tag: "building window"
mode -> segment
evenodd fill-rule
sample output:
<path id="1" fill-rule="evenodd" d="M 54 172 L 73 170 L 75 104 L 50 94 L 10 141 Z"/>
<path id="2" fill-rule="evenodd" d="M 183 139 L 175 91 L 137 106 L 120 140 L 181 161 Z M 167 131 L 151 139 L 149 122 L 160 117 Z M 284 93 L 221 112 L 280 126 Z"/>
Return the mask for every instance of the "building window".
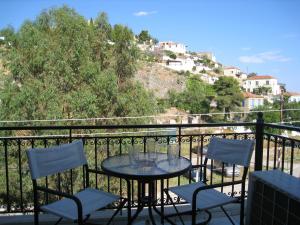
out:
<path id="1" fill-rule="evenodd" d="M 256 83 L 257 87 L 259 84 L 259 82 L 257 80 Z"/>
<path id="2" fill-rule="evenodd" d="M 267 79 L 266 84 L 267 85 L 269 85 L 269 81 Z"/>

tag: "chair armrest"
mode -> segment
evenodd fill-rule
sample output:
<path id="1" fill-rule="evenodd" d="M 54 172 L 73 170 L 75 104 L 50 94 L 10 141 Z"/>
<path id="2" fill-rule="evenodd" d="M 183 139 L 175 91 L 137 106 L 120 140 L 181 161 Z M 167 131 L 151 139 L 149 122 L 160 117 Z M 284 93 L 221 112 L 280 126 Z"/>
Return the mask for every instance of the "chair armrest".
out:
<path id="1" fill-rule="evenodd" d="M 112 176 L 110 175 L 109 175 L 103 171 L 95 169 L 90 169 L 90 167 L 87 171 L 92 173 L 104 175 L 108 176 Z M 118 179 L 122 179 L 126 181 L 126 179 L 124 178 L 120 178 Z"/>
<path id="2" fill-rule="evenodd" d="M 242 184 L 243 182 L 243 180 L 239 180 L 237 181 L 227 182 L 215 184 L 210 185 L 206 185 L 198 188 L 193 192 L 193 198 L 192 202 L 193 205 L 196 204 L 196 199 L 199 192 L 203 190 L 211 189 L 221 187 L 234 185 L 238 184 Z"/>
<path id="3" fill-rule="evenodd" d="M 48 193 L 59 196 L 71 199 L 72 200 L 76 203 L 78 210 L 78 219 L 82 218 L 82 205 L 80 200 L 76 196 L 63 192 L 51 189 L 44 187 L 38 186 L 35 188 L 39 191 L 45 192 Z"/>
<path id="4" fill-rule="evenodd" d="M 191 169 L 192 168 L 193 169 L 198 168 L 202 168 L 200 167 L 204 168 L 208 167 L 204 164 L 200 164 L 198 165 L 192 165 Z"/>

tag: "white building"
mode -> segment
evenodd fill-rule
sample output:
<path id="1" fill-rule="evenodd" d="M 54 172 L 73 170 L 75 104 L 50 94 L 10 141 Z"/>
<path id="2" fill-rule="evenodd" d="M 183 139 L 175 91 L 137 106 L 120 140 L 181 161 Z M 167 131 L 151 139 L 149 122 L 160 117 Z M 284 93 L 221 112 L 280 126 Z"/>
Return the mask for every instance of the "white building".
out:
<path id="1" fill-rule="evenodd" d="M 231 67 L 233 66 L 229 67 L 224 67 L 224 76 L 229 76 L 233 77 L 238 78 L 238 77 L 241 73 L 241 70 L 239 68 L 235 67 Z"/>
<path id="2" fill-rule="evenodd" d="M 274 95 L 279 95 L 281 92 L 280 85 L 278 85 L 277 79 L 274 77 L 267 75 L 262 75 L 258 76 L 253 76 L 249 77 L 245 80 L 243 84 L 243 88 L 248 92 L 253 92 L 253 90 L 258 88 L 261 87 L 267 87 L 271 88 L 271 94 Z"/>
<path id="3" fill-rule="evenodd" d="M 170 41 L 166 41 L 168 42 L 159 42 L 158 45 L 161 50 L 166 50 L 171 51 L 175 53 L 180 53 L 185 54 L 186 52 L 186 46 L 183 44 Z"/>
<path id="4" fill-rule="evenodd" d="M 194 62 L 191 58 L 180 58 L 172 59 L 167 56 L 163 56 L 163 61 L 165 61 L 165 66 L 173 70 L 180 71 L 188 71 L 192 72 L 194 67 L 195 68 L 196 68 Z"/>
<path id="5" fill-rule="evenodd" d="M 199 52 L 195 53 L 201 58 L 206 57 L 212 61 L 216 63 L 217 62 L 216 58 L 212 52 Z"/>
<path id="6" fill-rule="evenodd" d="M 287 92 L 286 91 L 285 96 L 289 97 L 288 100 L 288 102 L 300 102 L 300 93 L 291 92 Z"/>
<path id="7" fill-rule="evenodd" d="M 202 80 L 207 83 L 213 85 L 219 78 L 216 76 L 205 74 L 203 74 L 200 76 L 201 80 Z"/>
<path id="8" fill-rule="evenodd" d="M 243 93 L 244 99 L 242 103 L 242 107 L 243 107 L 245 111 L 249 111 L 256 107 L 261 106 L 264 104 L 264 97 L 247 92 L 245 92 Z"/>
<path id="9" fill-rule="evenodd" d="M 242 72 L 240 74 L 236 75 L 237 78 L 241 80 L 243 80 L 247 79 L 247 74 L 246 74 Z"/>

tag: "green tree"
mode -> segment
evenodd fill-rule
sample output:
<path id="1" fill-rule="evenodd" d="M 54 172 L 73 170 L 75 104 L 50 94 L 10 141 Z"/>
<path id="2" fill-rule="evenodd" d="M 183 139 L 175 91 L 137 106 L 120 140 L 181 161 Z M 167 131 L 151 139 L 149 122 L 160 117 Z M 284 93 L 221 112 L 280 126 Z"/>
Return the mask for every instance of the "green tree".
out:
<path id="1" fill-rule="evenodd" d="M 0 110 L 0 119 L 9 120 L 67 118 L 104 117 L 132 115 L 136 113 L 141 113 L 134 116 L 154 113 L 156 109 L 156 100 L 140 85 L 131 80 L 134 74 L 137 57 L 137 52 L 133 40 L 133 32 L 128 28 L 121 25 L 116 25 L 112 29 L 105 13 L 101 13 L 93 22 L 88 23 L 85 18 L 78 14 L 74 10 L 65 6 L 61 8 L 52 9 L 43 12 L 33 21 L 26 21 L 16 33 L 10 28 L 0 31 L 12 40 L 13 48 L 8 48 L 5 52 L 5 62 L 10 74 L 1 77 L 4 85 L 0 90 L 1 105 Z M 124 108 L 121 114 L 120 105 Z M 134 100 L 130 96 L 135 96 Z M 120 104 L 125 102 L 128 104 Z"/>
<path id="2" fill-rule="evenodd" d="M 176 59 L 177 57 L 175 53 L 171 51 L 167 50 L 164 51 L 166 55 L 173 59 Z"/>
<path id="3" fill-rule="evenodd" d="M 255 94 L 262 95 L 267 95 L 272 92 L 272 91 L 271 87 L 263 86 L 253 89 L 253 93 Z"/>
<path id="4" fill-rule="evenodd" d="M 129 78 L 133 77 L 135 70 L 136 72 L 136 68 L 135 64 L 138 57 L 138 52 L 136 47 L 133 42 L 134 38 L 133 32 L 127 27 L 122 25 L 115 25 L 112 31 L 112 39 L 114 43 L 113 47 L 113 51 L 115 60 L 115 71 L 118 77 L 119 81 L 119 83 L 123 83 L 127 78 Z"/>
<path id="5" fill-rule="evenodd" d="M 300 111 L 298 110 L 297 109 L 300 109 L 300 102 L 285 102 L 284 105 L 284 109 L 290 109 L 283 112 L 283 119 L 285 122 L 294 121 L 296 122 L 291 122 L 291 125 L 298 126 L 300 126 Z M 292 109 L 296 109 L 297 110 L 290 110 Z"/>
<path id="6" fill-rule="evenodd" d="M 152 38 L 147 30 L 142 30 L 138 36 L 137 35 L 138 39 L 139 44 L 140 43 L 149 42 Z"/>
<path id="7" fill-rule="evenodd" d="M 4 39 L 3 41 L 0 41 L 0 44 L 4 44 L 7 46 L 5 47 L 15 46 L 16 42 L 16 35 L 13 27 L 9 26 L 1 30 L 0 31 L 0 36 L 5 38 Z"/>
<path id="8" fill-rule="evenodd" d="M 186 83 L 186 87 L 184 91 L 180 93 L 175 92 L 177 91 L 171 90 L 169 93 L 169 101 L 171 106 L 174 106 L 179 108 L 190 112 L 191 113 L 205 113 L 209 112 L 211 99 L 212 99 L 215 94 L 213 89 L 211 85 L 206 84 L 196 76 L 192 76 L 187 79 Z"/>
<path id="9" fill-rule="evenodd" d="M 231 77 L 221 77 L 216 81 L 213 86 L 216 93 L 216 97 L 215 99 L 217 103 L 217 109 L 223 112 L 224 112 L 224 120 L 228 119 L 228 114 L 232 111 L 236 109 L 241 105 L 243 98 L 242 92 L 241 91 L 237 80 Z"/>
<path id="10" fill-rule="evenodd" d="M 109 22 L 108 16 L 105 12 L 101 12 L 97 17 L 93 23 L 94 26 L 100 31 L 101 31 L 101 34 L 104 34 L 107 39 L 110 39 L 111 37 L 112 27 L 110 23 Z"/>

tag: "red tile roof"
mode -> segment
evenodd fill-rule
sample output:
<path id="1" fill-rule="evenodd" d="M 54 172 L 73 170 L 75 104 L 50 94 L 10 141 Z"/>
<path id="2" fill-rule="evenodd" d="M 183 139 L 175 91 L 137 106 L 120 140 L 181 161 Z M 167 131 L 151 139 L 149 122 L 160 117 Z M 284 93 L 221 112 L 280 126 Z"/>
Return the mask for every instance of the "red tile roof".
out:
<path id="1" fill-rule="evenodd" d="M 228 66 L 230 67 L 226 67 L 223 69 L 234 69 L 241 70 L 239 68 L 232 66 Z"/>
<path id="2" fill-rule="evenodd" d="M 244 99 L 245 98 L 264 98 L 262 96 L 258 95 L 248 92 L 243 92 Z"/>
<path id="3" fill-rule="evenodd" d="M 268 75 L 260 75 L 256 76 L 252 76 L 246 79 L 250 80 L 254 80 L 265 79 L 277 79 L 275 77 Z"/>
<path id="4" fill-rule="evenodd" d="M 300 96 L 300 93 L 294 92 L 285 92 L 284 95 L 289 96 Z"/>

